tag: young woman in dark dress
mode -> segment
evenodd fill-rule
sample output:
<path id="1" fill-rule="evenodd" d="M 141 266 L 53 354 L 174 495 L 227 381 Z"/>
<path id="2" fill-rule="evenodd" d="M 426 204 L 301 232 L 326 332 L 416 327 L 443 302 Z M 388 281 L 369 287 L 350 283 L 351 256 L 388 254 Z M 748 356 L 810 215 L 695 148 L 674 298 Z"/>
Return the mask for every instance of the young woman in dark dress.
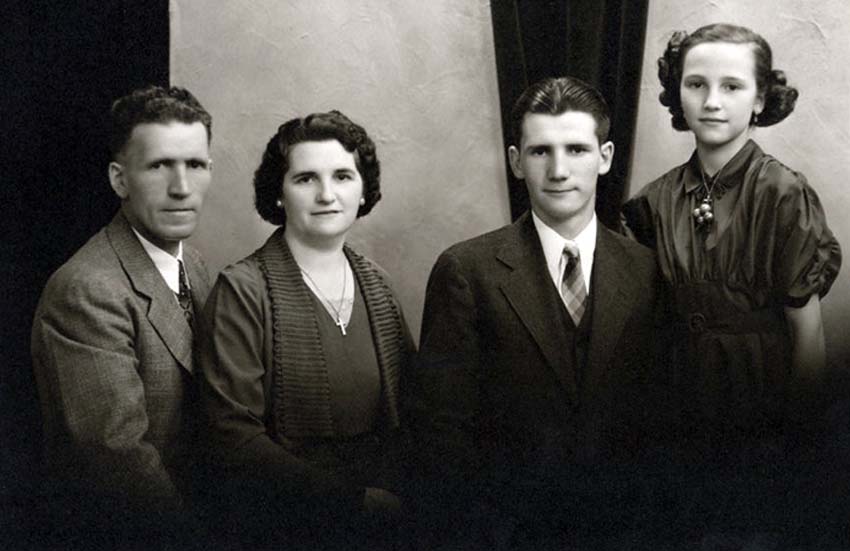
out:
<path id="1" fill-rule="evenodd" d="M 662 104 L 669 108 L 674 129 L 693 132 L 697 148 L 689 160 L 647 185 L 622 209 L 628 233 L 656 250 L 660 270 L 669 284 L 671 324 L 668 375 L 681 400 L 681 450 L 696 461 L 693 470 L 705 468 L 706 483 L 694 491 L 701 506 L 689 510 L 709 523 L 754 527 L 770 516 L 764 510 L 769 490 L 754 481 L 769 470 L 764 479 L 772 481 L 787 440 L 789 419 L 799 420 L 805 396 L 825 367 L 821 302 L 838 274 L 841 258 L 840 248 L 827 225 L 819 198 L 804 176 L 764 152 L 750 137 L 753 128 L 778 124 L 792 112 L 799 92 L 787 84 L 783 71 L 773 70 L 771 48 L 761 36 L 744 27 L 714 23 L 691 33 L 675 32 L 658 62 Z"/>

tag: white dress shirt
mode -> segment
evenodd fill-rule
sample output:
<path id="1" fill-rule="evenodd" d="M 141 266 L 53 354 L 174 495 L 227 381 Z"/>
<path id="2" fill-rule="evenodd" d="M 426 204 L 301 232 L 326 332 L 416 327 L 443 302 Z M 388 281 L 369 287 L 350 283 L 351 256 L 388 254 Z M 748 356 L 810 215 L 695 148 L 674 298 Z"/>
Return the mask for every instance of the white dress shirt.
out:
<path id="1" fill-rule="evenodd" d="M 133 231 L 138 238 L 146 252 L 153 262 L 159 272 L 168 286 L 175 294 L 179 294 L 179 262 L 183 262 L 183 257 L 182 240 L 178 245 L 178 251 L 176 257 L 160 248 L 149 241 L 133 228 Z"/>
<path id="2" fill-rule="evenodd" d="M 587 293 L 590 294 L 590 285 L 597 234 L 597 219 L 595 213 L 585 228 L 578 234 L 574 240 L 567 240 L 546 224 L 532 211 L 532 218 L 541 243 L 550 276 L 560 296 L 561 294 L 561 283 L 567 263 L 563 254 L 565 243 L 571 243 L 579 249 L 581 268 Z"/>

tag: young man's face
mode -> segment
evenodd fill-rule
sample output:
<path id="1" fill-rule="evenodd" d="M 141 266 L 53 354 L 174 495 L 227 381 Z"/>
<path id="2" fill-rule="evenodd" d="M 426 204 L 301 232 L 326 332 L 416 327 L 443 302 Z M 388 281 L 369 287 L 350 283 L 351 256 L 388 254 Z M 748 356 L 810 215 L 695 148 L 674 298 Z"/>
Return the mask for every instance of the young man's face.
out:
<path id="1" fill-rule="evenodd" d="M 614 146 L 610 141 L 600 145 L 596 133 L 596 121 L 590 114 L 579 111 L 568 111 L 559 115 L 527 113 L 522 124 L 522 137 L 519 149 L 512 145 L 508 151 L 512 171 L 517 178 L 525 180 L 533 211 L 541 220 L 567 238 L 574 238 L 591 220 L 594 211 L 597 177 L 610 171 Z"/>
<path id="2" fill-rule="evenodd" d="M 198 221 L 204 197 L 211 181 L 211 166 L 206 128 L 199 122 L 188 124 L 174 121 L 169 123 L 143 123 L 134 127 L 127 143 L 115 162 L 110 163 L 109 170 L 110 182 L 117 195 L 122 199 L 122 209 L 132 226 L 149 241 L 171 254 L 176 254 L 179 242 L 192 234 Z"/>

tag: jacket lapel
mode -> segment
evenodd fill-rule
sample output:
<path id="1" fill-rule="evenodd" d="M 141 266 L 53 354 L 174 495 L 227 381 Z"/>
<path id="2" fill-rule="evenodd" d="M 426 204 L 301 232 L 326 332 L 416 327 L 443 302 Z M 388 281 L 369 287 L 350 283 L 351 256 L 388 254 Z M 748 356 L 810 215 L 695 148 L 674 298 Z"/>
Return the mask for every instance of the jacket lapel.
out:
<path id="1" fill-rule="evenodd" d="M 589 386 L 602 375 L 607 367 L 631 312 L 633 304 L 641 290 L 634 285 L 632 276 L 629 272 L 628 257 L 618 253 L 620 246 L 605 227 L 600 224 L 594 256 L 592 283 L 592 291 L 593 309 L 586 381 Z"/>
<path id="2" fill-rule="evenodd" d="M 562 329 L 560 324 L 561 314 L 559 310 L 563 306 L 557 301 L 552 299 L 554 287 L 549 275 L 542 247 L 528 211 L 514 223 L 514 238 L 509 240 L 497 252 L 497 258 L 512 270 L 501 285 L 502 291 L 522 323 L 526 327 L 573 402 L 577 402 L 577 392 L 575 372 L 566 357 L 572 351 L 566 350 L 560 345 L 563 341 Z"/>
<path id="3" fill-rule="evenodd" d="M 191 373 L 193 369 L 192 358 L 192 331 L 184 316 L 182 309 L 170 289 L 136 237 L 124 215 L 120 211 L 106 229 L 113 248 L 136 292 L 149 300 L 148 319 L 172 355 L 182 367 Z"/>

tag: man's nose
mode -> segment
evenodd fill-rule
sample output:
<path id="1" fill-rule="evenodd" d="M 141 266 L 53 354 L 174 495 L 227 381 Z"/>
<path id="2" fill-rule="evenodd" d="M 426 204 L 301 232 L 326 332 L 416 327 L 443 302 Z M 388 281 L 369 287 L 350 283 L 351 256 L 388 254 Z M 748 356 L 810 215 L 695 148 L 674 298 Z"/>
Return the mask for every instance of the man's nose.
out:
<path id="1" fill-rule="evenodd" d="M 562 180 L 569 177 L 570 173 L 567 156 L 565 152 L 556 150 L 550 158 L 548 170 L 549 174 L 548 175 L 551 180 Z"/>
<path id="2" fill-rule="evenodd" d="M 179 197 L 184 197 L 190 194 L 191 190 L 191 186 L 187 174 L 187 167 L 181 163 L 177 163 L 172 169 L 169 185 L 169 194 Z"/>

